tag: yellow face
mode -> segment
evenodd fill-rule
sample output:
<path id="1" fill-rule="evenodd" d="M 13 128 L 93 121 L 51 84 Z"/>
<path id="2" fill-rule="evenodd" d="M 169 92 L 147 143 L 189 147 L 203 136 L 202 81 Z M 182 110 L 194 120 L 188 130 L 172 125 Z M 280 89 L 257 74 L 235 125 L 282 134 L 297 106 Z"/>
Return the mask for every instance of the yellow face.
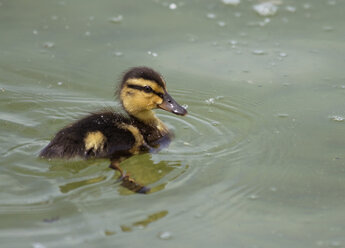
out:
<path id="1" fill-rule="evenodd" d="M 149 111 L 158 107 L 158 105 L 163 103 L 163 97 L 165 93 L 165 89 L 153 81 L 147 80 L 140 78 L 131 78 L 126 82 L 121 90 L 120 97 L 122 101 L 124 107 L 130 114 L 135 115 L 139 114 L 141 112 Z"/>

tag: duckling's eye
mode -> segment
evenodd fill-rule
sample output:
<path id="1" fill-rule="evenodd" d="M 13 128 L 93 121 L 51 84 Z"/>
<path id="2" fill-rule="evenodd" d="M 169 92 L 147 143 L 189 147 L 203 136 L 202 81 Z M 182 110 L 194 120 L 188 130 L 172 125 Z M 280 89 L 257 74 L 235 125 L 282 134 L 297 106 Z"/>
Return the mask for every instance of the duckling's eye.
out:
<path id="1" fill-rule="evenodd" d="M 144 86 L 144 90 L 146 93 L 150 93 L 154 91 L 153 90 L 150 86 Z"/>
<path id="2" fill-rule="evenodd" d="M 164 96 L 163 93 L 158 93 L 157 95 L 161 98 L 163 99 Z"/>

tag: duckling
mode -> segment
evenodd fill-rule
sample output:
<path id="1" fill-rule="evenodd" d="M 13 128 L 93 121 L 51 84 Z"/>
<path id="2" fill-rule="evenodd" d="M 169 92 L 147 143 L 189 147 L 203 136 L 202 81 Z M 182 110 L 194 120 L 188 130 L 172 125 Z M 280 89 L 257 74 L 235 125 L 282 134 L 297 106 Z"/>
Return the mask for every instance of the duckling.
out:
<path id="1" fill-rule="evenodd" d="M 130 157 L 140 153 L 153 151 L 170 142 L 172 134 L 161 120 L 156 116 L 152 110 L 159 108 L 170 112 L 174 114 L 183 116 L 187 114 L 186 109 L 181 106 L 168 94 L 165 81 L 159 73 L 148 67 L 134 67 L 124 73 L 122 80 L 119 85 L 117 95 L 123 108 L 123 113 L 118 113 L 112 110 L 94 113 L 71 124 L 60 130 L 45 148 L 40 152 L 39 156 L 43 158 L 61 158 L 68 159 L 76 157 L 80 157 L 84 159 L 99 158 L 106 158 L 110 159 L 110 168 L 120 171 L 120 178 L 123 182 L 122 185 L 136 192 L 145 193 L 150 189 L 137 183 L 127 175 L 126 176 L 120 166 L 121 162 Z"/>

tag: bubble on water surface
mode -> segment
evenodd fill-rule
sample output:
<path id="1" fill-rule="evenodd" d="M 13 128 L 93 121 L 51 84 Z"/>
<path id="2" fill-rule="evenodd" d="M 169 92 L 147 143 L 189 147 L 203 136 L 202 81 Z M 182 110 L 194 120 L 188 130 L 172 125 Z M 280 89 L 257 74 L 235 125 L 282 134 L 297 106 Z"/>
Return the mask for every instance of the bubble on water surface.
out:
<path id="1" fill-rule="evenodd" d="M 148 51 L 147 53 L 152 56 L 155 57 L 159 56 L 158 55 L 156 52 Z"/>
<path id="2" fill-rule="evenodd" d="M 213 121 L 210 123 L 214 126 L 217 126 L 221 123 L 217 121 Z"/>
<path id="3" fill-rule="evenodd" d="M 280 55 L 278 56 L 283 57 L 287 57 L 287 53 L 283 52 L 282 52 L 278 54 Z"/>
<path id="4" fill-rule="evenodd" d="M 168 240 L 172 238 L 172 233 L 170 232 L 164 231 L 166 232 L 162 232 L 158 234 L 158 237 L 163 240 Z"/>
<path id="5" fill-rule="evenodd" d="M 123 56 L 123 53 L 119 51 L 115 51 L 117 52 L 113 52 L 113 55 L 117 57 L 119 57 Z"/>
<path id="6" fill-rule="evenodd" d="M 252 194 L 248 196 L 249 199 L 254 200 L 258 199 L 259 197 L 259 196 L 255 194 Z"/>
<path id="7" fill-rule="evenodd" d="M 222 0 L 222 3 L 226 5 L 238 6 L 236 5 L 240 4 L 240 0 Z"/>
<path id="8" fill-rule="evenodd" d="M 121 23 L 123 20 L 123 16 L 121 15 L 117 15 L 119 16 L 111 17 L 109 18 L 109 22 L 114 23 Z"/>
<path id="9" fill-rule="evenodd" d="M 292 13 L 296 12 L 296 7 L 288 5 L 288 6 L 285 7 L 285 10 L 289 11 L 287 12 L 292 12 Z"/>
<path id="10" fill-rule="evenodd" d="M 63 86 L 63 82 L 57 82 L 57 85 L 61 86 L 62 84 Z"/>
<path id="11" fill-rule="evenodd" d="M 274 16 L 276 13 L 278 9 L 278 8 L 274 3 L 270 2 L 264 2 L 253 6 L 254 11 L 261 16 Z"/>
<path id="12" fill-rule="evenodd" d="M 178 7 L 177 6 L 175 3 L 171 3 L 170 5 L 169 3 L 169 9 L 174 10 Z"/>
<path id="13" fill-rule="evenodd" d="M 219 21 L 218 24 L 218 26 L 222 27 L 226 26 L 226 23 L 222 21 Z"/>
<path id="14" fill-rule="evenodd" d="M 207 12 L 206 17 L 210 19 L 215 19 L 216 18 L 216 14 L 212 13 L 208 13 Z"/>
<path id="15" fill-rule="evenodd" d="M 208 104 L 214 104 L 215 103 L 215 99 L 213 98 L 208 98 L 210 99 L 206 99 L 205 102 Z"/>
<path id="16" fill-rule="evenodd" d="M 258 49 L 256 49 L 252 51 L 252 54 L 257 55 L 264 55 L 266 52 L 264 50 Z"/>
<path id="17" fill-rule="evenodd" d="M 38 34 L 38 32 L 35 28 L 35 30 L 33 30 L 33 34 L 36 35 Z"/>
<path id="18" fill-rule="evenodd" d="M 230 40 L 229 43 L 233 45 L 239 44 L 238 43 L 238 41 L 234 40 Z"/>
<path id="19" fill-rule="evenodd" d="M 48 41 L 44 43 L 43 46 L 45 48 L 52 48 L 56 45 L 54 44 L 56 43 Z"/>
<path id="20" fill-rule="evenodd" d="M 345 117 L 337 115 L 332 115 L 334 116 L 330 116 L 329 118 L 334 121 L 339 122 L 343 122 L 345 119 Z"/>
<path id="21" fill-rule="evenodd" d="M 34 248 L 45 248 L 47 247 L 42 244 L 38 242 L 35 243 L 33 243 L 32 246 Z"/>
<path id="22" fill-rule="evenodd" d="M 264 26 L 271 22 L 271 19 L 269 18 L 265 18 L 263 21 L 259 22 L 260 27 L 261 26 Z"/>

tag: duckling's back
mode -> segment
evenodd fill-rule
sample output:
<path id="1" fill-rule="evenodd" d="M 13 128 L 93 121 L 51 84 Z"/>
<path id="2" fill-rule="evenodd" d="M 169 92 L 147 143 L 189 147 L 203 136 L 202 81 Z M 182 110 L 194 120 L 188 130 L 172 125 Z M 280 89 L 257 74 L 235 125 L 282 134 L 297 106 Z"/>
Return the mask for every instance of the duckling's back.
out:
<path id="1" fill-rule="evenodd" d="M 90 115 L 60 130 L 46 147 L 41 151 L 40 156 L 46 158 L 71 158 L 75 157 L 88 158 L 113 158 L 131 155 L 136 142 L 136 137 L 133 136 L 133 132 L 123 127 L 131 125 L 131 120 L 121 115 L 111 112 L 104 112 Z M 141 144 L 138 144 L 138 149 L 140 149 Z"/>

